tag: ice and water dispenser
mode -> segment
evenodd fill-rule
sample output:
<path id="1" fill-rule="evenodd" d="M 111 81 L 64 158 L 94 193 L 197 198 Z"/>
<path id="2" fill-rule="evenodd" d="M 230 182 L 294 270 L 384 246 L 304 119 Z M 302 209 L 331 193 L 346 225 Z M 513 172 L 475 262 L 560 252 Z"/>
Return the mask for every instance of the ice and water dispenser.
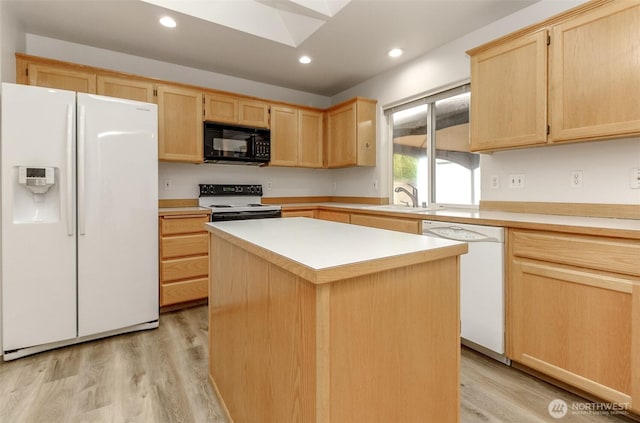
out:
<path id="1" fill-rule="evenodd" d="M 14 207 L 14 223 L 42 223 L 59 221 L 60 215 L 60 189 L 56 184 L 58 169 L 51 167 L 17 166 L 17 180 L 18 186 L 14 188 L 14 199 L 13 203 Z"/>

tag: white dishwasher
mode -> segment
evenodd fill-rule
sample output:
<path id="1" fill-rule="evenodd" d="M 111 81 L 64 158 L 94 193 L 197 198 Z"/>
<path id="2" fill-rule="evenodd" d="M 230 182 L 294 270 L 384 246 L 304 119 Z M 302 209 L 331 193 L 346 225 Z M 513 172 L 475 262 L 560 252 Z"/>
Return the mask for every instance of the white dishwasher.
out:
<path id="1" fill-rule="evenodd" d="M 505 355 L 504 258 L 504 228 L 500 227 L 465 224 L 437 221 L 423 220 L 423 235 L 468 242 L 468 253 L 460 257 L 460 289 L 461 343 L 502 362 L 510 364 Z"/>

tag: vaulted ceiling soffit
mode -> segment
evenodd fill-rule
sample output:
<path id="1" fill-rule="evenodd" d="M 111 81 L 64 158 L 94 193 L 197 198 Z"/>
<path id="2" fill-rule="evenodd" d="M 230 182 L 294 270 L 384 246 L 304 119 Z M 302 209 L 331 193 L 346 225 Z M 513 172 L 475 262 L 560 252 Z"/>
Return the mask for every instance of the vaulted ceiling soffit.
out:
<path id="1" fill-rule="evenodd" d="M 348 4 L 352 0 L 201 0 L 142 0 L 142 1 L 230 28 L 293 47 L 297 47 Z"/>

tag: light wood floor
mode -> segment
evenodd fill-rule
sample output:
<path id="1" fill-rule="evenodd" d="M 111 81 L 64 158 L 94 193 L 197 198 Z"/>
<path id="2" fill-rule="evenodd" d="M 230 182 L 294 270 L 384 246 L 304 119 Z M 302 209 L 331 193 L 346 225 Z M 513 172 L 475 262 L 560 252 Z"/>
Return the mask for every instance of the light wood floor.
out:
<path id="1" fill-rule="evenodd" d="M 219 403 L 208 382 L 207 369 L 207 307 L 201 306 L 162 315 L 159 329 L 125 335 L 43 353 L 9 362 L 0 362 L 0 423 L 100 423 L 104 422 L 123 423 L 127 422 L 154 423 L 174 422 L 212 423 L 225 422 Z M 546 422 L 618 422 L 629 421 L 620 417 L 572 415 L 556 420 L 548 416 L 547 407 L 552 398 L 564 399 L 568 404 L 585 402 L 579 398 L 471 351 L 462 350 L 462 423 L 485 422 L 525 423 Z"/>

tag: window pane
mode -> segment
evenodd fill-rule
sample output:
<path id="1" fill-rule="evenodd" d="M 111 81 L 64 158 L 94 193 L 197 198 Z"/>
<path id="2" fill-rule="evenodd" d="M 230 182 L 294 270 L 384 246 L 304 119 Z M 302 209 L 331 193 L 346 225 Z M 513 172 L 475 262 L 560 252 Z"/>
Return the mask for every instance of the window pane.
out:
<path id="1" fill-rule="evenodd" d="M 428 197 L 428 142 L 430 105 L 424 104 L 396 112 L 392 114 L 393 142 L 393 204 L 406 204 L 411 205 L 425 203 Z M 411 198 L 417 193 L 415 200 Z"/>
<path id="2" fill-rule="evenodd" d="M 473 205 L 479 204 L 480 196 L 480 179 L 479 154 L 469 152 L 469 105 L 470 93 L 465 93 L 435 102 L 435 174 L 434 199 L 436 203 L 444 204 Z"/>

